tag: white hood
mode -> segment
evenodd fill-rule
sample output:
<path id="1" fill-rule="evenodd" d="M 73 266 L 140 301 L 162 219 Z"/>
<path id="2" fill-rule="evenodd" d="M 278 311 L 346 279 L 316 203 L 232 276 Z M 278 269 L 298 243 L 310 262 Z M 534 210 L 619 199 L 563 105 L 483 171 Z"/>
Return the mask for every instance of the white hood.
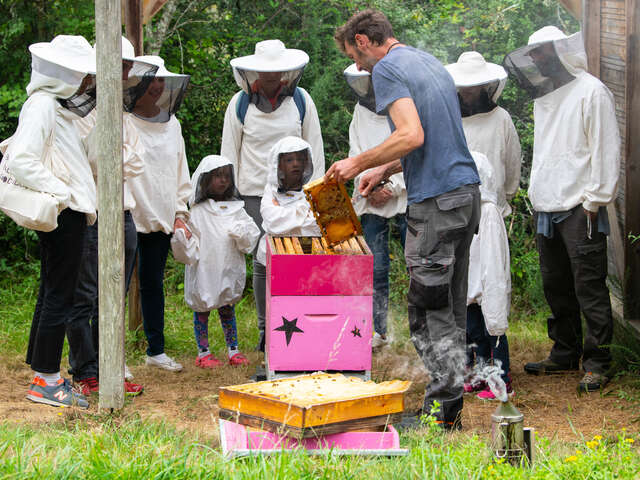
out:
<path id="1" fill-rule="evenodd" d="M 300 151 L 307 149 L 309 158 L 303 176 L 303 184 L 307 183 L 313 174 L 313 165 L 312 152 L 310 144 L 301 138 L 292 136 L 288 136 L 277 142 L 271 149 L 269 153 L 268 166 L 267 186 L 271 188 L 274 193 L 277 193 L 280 183 L 279 174 L 279 158 L 280 154 Z"/>
<path id="2" fill-rule="evenodd" d="M 511 52 L 504 59 L 503 66 L 518 84 L 521 88 L 525 89 L 531 98 L 536 99 L 544 96 L 571 82 L 587 71 L 587 59 L 581 32 L 568 37 L 556 27 L 548 26 L 535 32 L 529 39 L 529 44 Z"/>
<path id="3" fill-rule="evenodd" d="M 549 42 L 553 42 L 555 50 L 560 60 L 570 74 L 575 76 L 588 70 L 588 65 L 587 56 L 583 40 L 582 33 L 578 32 L 570 36 L 565 35 L 561 30 L 554 26 L 546 26 L 535 32 L 529 38 L 528 45 L 534 45 Z"/>
<path id="4" fill-rule="evenodd" d="M 27 93 L 30 96 L 37 91 L 41 91 L 49 93 L 60 99 L 66 99 L 75 94 L 87 74 L 95 74 L 95 52 L 87 40 L 81 36 L 59 35 L 50 42 L 43 42 L 30 45 L 29 50 L 32 57 L 32 70 L 30 82 L 26 87 Z"/>
<path id="5" fill-rule="evenodd" d="M 195 202 L 195 200 L 201 175 L 205 174 L 223 166 L 230 165 L 233 167 L 232 163 L 224 157 L 219 155 L 209 155 L 204 157 L 196 169 L 191 178 L 192 195 L 191 196 L 189 202 L 192 206 Z M 232 169 L 232 182 L 234 177 Z"/>

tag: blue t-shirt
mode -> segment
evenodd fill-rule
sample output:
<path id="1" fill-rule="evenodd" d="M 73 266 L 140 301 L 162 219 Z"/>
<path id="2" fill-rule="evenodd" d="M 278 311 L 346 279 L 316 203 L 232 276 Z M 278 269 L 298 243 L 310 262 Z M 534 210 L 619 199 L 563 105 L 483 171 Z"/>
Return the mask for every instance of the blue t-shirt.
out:
<path id="1" fill-rule="evenodd" d="M 395 47 L 373 67 L 372 79 L 376 101 L 376 108 L 379 114 L 388 114 L 387 108 L 395 101 L 401 98 L 411 98 L 416 106 L 424 133 L 424 144 L 401 159 L 409 204 L 416 203 L 453 190 L 462 186 L 480 183 L 476 166 L 467 146 L 462 124 L 458 97 L 453 80 L 441 63 L 432 55 L 411 47 Z M 396 128 L 389 116 L 392 132 Z"/>

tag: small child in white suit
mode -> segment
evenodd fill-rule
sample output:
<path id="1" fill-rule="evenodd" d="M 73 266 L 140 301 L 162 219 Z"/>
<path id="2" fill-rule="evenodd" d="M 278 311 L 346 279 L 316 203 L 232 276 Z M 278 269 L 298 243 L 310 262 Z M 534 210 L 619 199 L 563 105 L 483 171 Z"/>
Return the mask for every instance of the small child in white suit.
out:
<path id="1" fill-rule="evenodd" d="M 477 167 L 481 182 L 481 218 L 477 233 L 473 238 L 470 249 L 467 303 L 467 342 L 473 357 L 468 359 L 469 367 L 475 362 L 479 368 L 490 363 L 502 369 L 501 379 L 505 382 L 506 392 L 509 396 L 513 395 L 510 373 L 509 347 L 506 333 L 510 308 L 511 287 L 509 243 L 500 205 L 500 178 L 485 155 L 478 152 L 471 152 Z M 472 379 L 470 383 L 465 383 L 464 388 L 466 393 L 478 392 L 477 397 L 487 401 L 497 399 L 486 382 Z"/>
<path id="2" fill-rule="evenodd" d="M 313 172 L 312 154 L 310 144 L 298 137 L 289 136 L 281 139 L 273 146 L 269 153 L 267 182 L 261 202 L 261 213 L 263 220 L 262 226 L 265 233 L 259 244 L 256 259 L 261 265 L 266 265 L 266 235 L 309 236 L 320 236 L 320 231 L 313 214 L 302 190 L 303 185 L 311 179 Z M 260 299 L 264 299 L 266 288 L 265 282 L 256 285 L 255 295 Z M 261 333 L 260 350 L 264 351 L 264 335 Z M 264 325 L 264 319 L 259 319 L 259 324 Z"/>
<path id="3" fill-rule="evenodd" d="M 228 349 L 229 365 L 245 365 L 249 362 L 239 350 L 234 306 L 241 298 L 245 284 L 245 253 L 249 253 L 254 249 L 260 235 L 258 227 L 245 210 L 234 184 L 233 168 L 231 162 L 219 155 L 210 155 L 203 159 L 193 175 L 191 181 L 193 192 L 188 228 L 192 233 L 188 239 L 184 229 L 179 229 L 172 238 L 172 247 L 175 259 L 185 264 L 185 301 L 194 311 L 194 332 L 198 350 L 196 366 L 203 368 L 214 368 L 222 364 L 209 350 L 208 331 L 209 312 L 217 308 Z"/>

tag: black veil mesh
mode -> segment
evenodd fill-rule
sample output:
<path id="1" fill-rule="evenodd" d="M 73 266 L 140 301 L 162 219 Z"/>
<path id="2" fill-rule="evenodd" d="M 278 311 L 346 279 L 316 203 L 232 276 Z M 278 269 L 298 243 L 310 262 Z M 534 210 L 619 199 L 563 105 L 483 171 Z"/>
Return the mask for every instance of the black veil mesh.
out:
<path id="1" fill-rule="evenodd" d="M 503 61 L 503 66 L 512 77 L 528 94 L 533 99 L 539 98 L 568 83 L 575 78 L 569 73 L 560 60 L 556 52 L 553 42 L 546 42 L 522 47 L 508 54 Z"/>
<path id="2" fill-rule="evenodd" d="M 277 94 L 275 104 L 273 104 L 260 93 L 259 87 L 261 74 L 269 74 L 273 72 L 260 72 L 241 69 L 234 67 L 234 74 L 237 82 L 241 87 L 249 96 L 249 102 L 255 104 L 257 108 L 265 113 L 269 113 L 277 109 L 285 98 L 293 95 L 304 71 L 304 66 L 295 70 L 280 72 L 280 89 Z"/>

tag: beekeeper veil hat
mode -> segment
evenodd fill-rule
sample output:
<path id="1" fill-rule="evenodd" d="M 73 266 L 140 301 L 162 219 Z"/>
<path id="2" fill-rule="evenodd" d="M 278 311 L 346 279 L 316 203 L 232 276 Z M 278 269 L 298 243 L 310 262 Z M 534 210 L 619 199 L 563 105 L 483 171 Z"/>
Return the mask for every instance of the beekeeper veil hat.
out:
<path id="1" fill-rule="evenodd" d="M 219 155 L 209 155 L 204 157 L 191 178 L 192 191 L 193 193 L 190 199 L 190 204 L 194 205 L 210 198 L 209 193 L 209 185 L 211 176 L 215 174 L 216 170 L 227 167 L 230 174 L 230 184 L 224 196 L 226 200 L 240 200 L 240 195 L 235 186 L 234 179 L 233 164 L 226 158 Z"/>
<path id="2" fill-rule="evenodd" d="M 516 81 L 533 99 L 541 97 L 571 82 L 574 78 L 587 70 L 587 59 L 581 32 L 567 36 L 555 26 L 546 26 L 531 35 L 527 46 L 518 49 L 508 54 L 505 58 L 503 64 L 505 68 Z"/>
<path id="3" fill-rule="evenodd" d="M 146 91 L 155 74 L 159 67 L 150 63 L 135 60 L 135 51 L 133 46 L 129 40 L 123 36 L 121 51 L 122 55 L 123 83 L 123 109 L 128 112 L 132 111 L 138 100 Z"/>
<path id="4" fill-rule="evenodd" d="M 490 100 L 496 102 L 501 94 L 506 83 L 508 75 L 503 67 L 493 63 L 487 62 L 479 52 L 473 51 L 469 51 L 461 54 L 456 63 L 449 64 L 445 67 L 452 77 L 457 89 L 479 86 L 485 87 Z"/>
<path id="5" fill-rule="evenodd" d="M 50 42 L 42 42 L 33 44 L 28 47 L 32 57 L 32 67 L 31 80 L 27 87 L 27 94 L 31 95 L 37 91 L 45 91 L 56 96 L 63 106 L 80 116 L 85 116 L 95 107 L 96 99 L 95 79 L 96 65 L 95 51 L 83 36 L 58 35 Z"/>
<path id="6" fill-rule="evenodd" d="M 370 73 L 363 70 L 358 70 L 357 65 L 354 63 L 344 70 L 343 75 L 348 85 L 356 97 L 359 103 L 376 114 L 376 105 L 374 92 Z"/>
<path id="7" fill-rule="evenodd" d="M 301 185 L 307 184 L 313 174 L 313 167 L 311 147 L 309 143 L 299 137 L 291 136 L 280 139 L 271 149 L 269 155 L 269 161 L 268 184 L 276 190 L 281 192 L 286 191 L 284 183 L 284 173 L 280 168 L 280 158 L 282 154 L 294 152 L 305 151 L 307 152 L 305 163 L 302 168 L 302 176 Z"/>
<path id="8" fill-rule="evenodd" d="M 190 75 L 176 74 L 168 71 L 165 67 L 164 61 L 161 57 L 152 55 L 146 55 L 135 57 L 136 62 L 143 62 L 158 67 L 153 79 L 148 84 L 143 95 L 139 96 L 135 106 L 132 111 L 138 117 L 146 121 L 153 122 L 168 122 L 171 116 L 176 113 L 183 101 L 190 79 Z"/>
<path id="9" fill-rule="evenodd" d="M 256 42 L 254 54 L 232 59 L 230 63 L 233 71 L 235 81 L 239 86 L 250 98 L 250 103 L 254 103 L 260 110 L 269 113 L 278 108 L 284 98 L 292 96 L 299 82 L 305 67 L 309 61 L 309 57 L 304 51 L 296 49 L 287 49 L 282 41 L 275 39 Z M 259 98 L 265 96 L 265 88 L 275 91 L 275 97 L 266 101 Z"/>

